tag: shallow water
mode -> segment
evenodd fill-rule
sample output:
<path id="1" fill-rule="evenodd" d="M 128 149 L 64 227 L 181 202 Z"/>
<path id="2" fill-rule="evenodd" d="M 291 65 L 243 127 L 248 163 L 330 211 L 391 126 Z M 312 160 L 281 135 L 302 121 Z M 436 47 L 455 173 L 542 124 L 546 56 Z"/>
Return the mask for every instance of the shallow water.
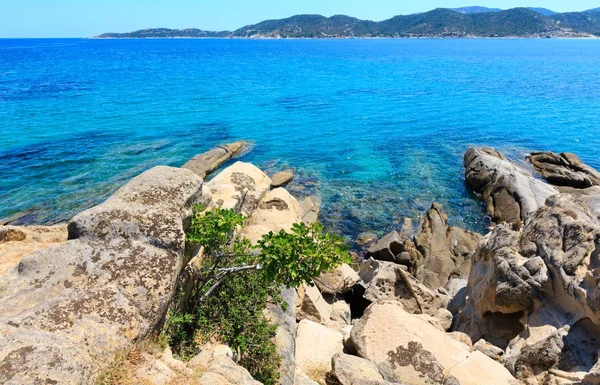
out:
<path id="1" fill-rule="evenodd" d="M 600 110 L 600 41 L 594 40 L 227 40 L 51 40 L 0 40 L 0 218 L 31 209 L 27 222 L 53 222 L 67 219 L 79 211 L 99 203 L 136 174 L 158 164 L 178 166 L 196 154 L 224 142 L 241 139 L 254 141 L 254 148 L 244 159 L 272 172 L 287 167 L 297 168 L 299 179 L 290 189 L 299 195 L 316 192 L 324 198 L 323 220 L 329 228 L 351 236 L 366 230 L 386 231 L 398 227 L 404 217 L 418 218 L 434 200 L 444 204 L 452 223 L 482 232 L 489 223 L 481 204 L 464 188 L 462 155 L 469 145 L 491 145 L 518 159 L 529 150 L 573 151 L 593 167 L 600 168 L 598 155 Z"/>

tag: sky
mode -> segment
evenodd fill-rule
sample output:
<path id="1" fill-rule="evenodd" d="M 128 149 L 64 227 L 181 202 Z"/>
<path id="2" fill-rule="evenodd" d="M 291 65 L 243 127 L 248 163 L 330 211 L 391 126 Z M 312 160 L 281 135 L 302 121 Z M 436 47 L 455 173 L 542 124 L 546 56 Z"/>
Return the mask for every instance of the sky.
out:
<path id="1" fill-rule="evenodd" d="M 297 14 L 320 14 L 326 16 L 341 14 L 377 21 L 384 20 L 396 15 L 423 12 L 440 7 L 451 8 L 475 5 L 506 9 L 522 6 L 545 7 L 558 12 L 579 11 L 600 7 L 600 0 L 535 0 L 532 4 L 525 0 L 474 0 L 462 2 L 458 0 L 447 1 L 433 0 L 410 1 L 404 0 L 201 0 L 0 0 L 0 38 L 39 37 L 88 37 L 107 32 L 126 32 L 146 28 L 198 28 L 208 30 L 232 30 L 268 19 L 284 18 Z"/>

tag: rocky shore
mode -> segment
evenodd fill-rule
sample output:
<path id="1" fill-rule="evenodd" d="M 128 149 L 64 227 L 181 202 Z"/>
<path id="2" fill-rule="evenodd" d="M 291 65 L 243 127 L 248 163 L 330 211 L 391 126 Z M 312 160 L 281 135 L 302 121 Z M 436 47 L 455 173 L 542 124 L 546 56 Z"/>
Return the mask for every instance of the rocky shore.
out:
<path id="1" fill-rule="evenodd" d="M 538 176 L 522 168 L 491 148 L 470 148 L 464 155 L 466 185 L 483 201 L 494 224 L 485 236 L 449 225 L 443 207 L 435 202 L 415 227 L 407 220 L 402 227 L 379 239 L 375 234 L 363 233 L 355 242 L 363 248 L 354 254 L 354 264 L 344 264 L 294 289 L 282 288 L 282 296 L 288 306 L 270 305 L 264 311 L 278 326 L 274 344 L 282 357 L 279 384 L 378 385 L 392 384 L 489 385 L 600 385 L 600 290 L 600 174 L 573 154 L 533 153 L 527 157 Z M 75 216 L 67 225 L 30 227 L 0 226 L 0 384 L 93 384 L 122 351 L 136 352 L 135 384 L 261 384 L 237 363 L 236 351 L 214 342 L 189 361 L 176 360 L 169 349 L 143 349 L 144 344 L 163 326 L 169 308 L 178 304 L 199 278 L 194 272 L 199 257 L 185 251 L 185 231 L 195 202 L 211 208 L 230 208 L 248 217 L 242 233 L 254 243 L 269 231 L 289 231 L 294 223 L 318 221 L 319 197 L 308 197 L 299 201 L 283 187 L 295 176 L 289 169 L 270 177 L 251 164 L 237 161 L 208 180 L 207 176 L 249 148 L 246 142 L 235 142 L 196 156 L 180 168 L 156 167 L 138 176 L 100 205 Z"/>

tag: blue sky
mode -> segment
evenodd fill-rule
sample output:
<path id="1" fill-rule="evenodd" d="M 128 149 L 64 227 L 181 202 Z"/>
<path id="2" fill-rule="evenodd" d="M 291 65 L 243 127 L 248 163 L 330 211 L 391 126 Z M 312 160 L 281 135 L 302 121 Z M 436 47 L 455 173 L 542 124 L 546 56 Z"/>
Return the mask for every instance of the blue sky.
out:
<path id="1" fill-rule="evenodd" d="M 174 28 L 185 28 L 192 27 L 211 30 L 231 30 L 267 19 L 288 17 L 295 14 L 310 13 L 326 15 L 343 14 L 377 21 L 389 18 L 395 15 L 421 12 L 440 7 L 448 8 L 472 5 L 477 5 L 500 8 L 511 8 L 521 6 L 535 6 L 548 8 L 559 12 L 576 11 L 600 7 L 600 0 L 536 0 L 532 3 L 527 2 L 533 0 L 504 0 L 460 1 L 422 0 L 417 2 L 402 0 L 301 0 L 297 1 L 281 0 L 88 0 L 1 0 L 0 29 L 0 37 L 85 37 L 92 36 L 105 32 L 125 32 L 145 28 L 161 27 Z"/>

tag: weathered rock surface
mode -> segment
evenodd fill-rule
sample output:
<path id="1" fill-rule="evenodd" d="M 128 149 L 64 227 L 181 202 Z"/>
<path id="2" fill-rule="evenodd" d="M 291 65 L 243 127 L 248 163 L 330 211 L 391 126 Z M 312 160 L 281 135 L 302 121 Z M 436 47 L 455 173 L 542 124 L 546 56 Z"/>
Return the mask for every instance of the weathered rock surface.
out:
<path id="1" fill-rule="evenodd" d="M 518 383 L 503 366 L 478 351 L 472 352 L 468 346 L 449 336 L 419 317 L 406 312 L 400 303 L 393 301 L 381 301 L 371 305 L 360 320 L 356 322 L 352 330 L 350 344 L 359 356 L 375 363 L 384 379 L 391 382 L 401 382 L 408 385 L 438 384 L 443 385 L 455 384 L 468 385 L 510 385 Z"/>
<path id="2" fill-rule="evenodd" d="M 301 217 L 303 222 L 307 224 L 312 224 L 317 222 L 320 211 L 321 205 L 321 201 L 318 197 L 314 196 L 309 196 L 302 200 L 299 204 Z"/>
<path id="3" fill-rule="evenodd" d="M 564 373 L 589 372 L 597 362 L 600 344 L 595 337 L 600 331 L 600 309 L 598 305 L 600 273 L 600 220 L 580 198 L 569 194 L 559 194 L 549 198 L 545 205 L 527 218 L 522 230 L 516 231 L 505 224 L 500 224 L 483 239 L 473 257 L 473 265 L 467 288 L 466 305 L 457 320 L 457 329 L 467 333 L 476 342 L 480 337 L 507 351 L 504 358 L 510 370 L 531 384 L 545 384 L 550 374 L 559 379 Z"/>
<path id="4" fill-rule="evenodd" d="M 540 180 L 534 178 L 530 173 L 510 162 L 501 153 L 489 148 L 469 148 L 464 157 L 465 176 L 468 187 L 486 203 L 488 214 L 497 222 L 519 223 L 525 219 L 527 215 L 535 211 L 544 204 L 547 198 L 558 193 L 558 189 Z"/>
<path id="5" fill-rule="evenodd" d="M 392 232 L 384 236 L 375 243 L 370 246 L 367 251 L 367 257 L 383 261 L 389 261 L 398 263 L 406 266 L 412 269 L 415 266 L 419 263 L 423 256 L 416 250 L 413 243 L 406 234 L 393 231 Z"/>
<path id="6" fill-rule="evenodd" d="M 558 154 L 550 152 L 533 152 L 527 157 L 535 169 L 542 174 L 545 179 L 552 185 L 573 187 L 579 189 L 583 189 L 594 186 L 600 186 L 600 173 L 596 170 L 581 161 L 577 155 L 565 152 Z"/>
<path id="7" fill-rule="evenodd" d="M 190 170 L 202 178 L 204 178 L 213 171 L 215 170 L 227 161 L 243 152 L 248 148 L 249 144 L 243 140 L 217 147 L 206 152 L 195 156 L 181 167 Z"/>
<path id="8" fill-rule="evenodd" d="M 358 273 L 353 270 L 350 266 L 345 263 L 328 272 L 324 272 L 318 277 L 313 280 L 321 292 L 327 294 L 342 294 L 347 292 L 353 288 L 360 280 Z"/>
<path id="9" fill-rule="evenodd" d="M 202 179 L 188 170 L 165 167 L 156 167 L 136 177 L 102 204 L 75 216 L 68 226 L 69 239 L 66 243 L 48 247 L 26 256 L 0 280 L 0 382 L 7 384 L 26 384 L 49 383 L 71 384 L 92 383 L 97 370 L 111 361 L 116 351 L 129 347 L 134 342 L 154 330 L 160 322 L 174 293 L 177 276 L 182 267 L 184 246 L 184 223 L 191 214 L 192 204 L 201 197 Z"/>
<path id="10" fill-rule="evenodd" d="M 297 333 L 296 316 L 296 291 L 292 288 L 283 288 L 281 296 L 287 305 L 284 311 L 281 305 L 269 304 L 266 310 L 268 317 L 277 327 L 275 339 L 275 345 L 281 358 L 279 385 L 294 385 L 295 377 L 295 342 Z"/>
<path id="11" fill-rule="evenodd" d="M 331 374 L 341 385 L 400 385 L 397 383 L 391 383 L 384 380 L 377 367 L 377 365 L 372 362 L 359 357 L 353 356 L 347 354 L 339 353 L 333 357 L 332 364 L 333 368 Z"/>
<path id="12" fill-rule="evenodd" d="M 209 200 L 208 206 L 212 208 L 219 207 L 230 209 L 234 209 L 246 216 L 250 215 L 267 192 L 269 191 L 271 182 L 268 176 L 259 169 L 250 163 L 236 162 L 218 174 L 209 182 L 205 183 L 203 195 Z"/>
<path id="13" fill-rule="evenodd" d="M 294 223 L 299 223 L 302 219 L 300 213 L 300 209 L 297 201 L 294 197 L 290 195 L 288 191 L 283 188 L 277 188 L 266 193 L 264 197 L 259 202 L 258 206 L 247 222 L 248 227 L 255 225 L 269 227 L 274 232 L 279 232 L 280 230 L 289 231 Z"/>
<path id="14" fill-rule="evenodd" d="M 286 171 L 281 171 L 274 174 L 271 178 L 271 187 L 275 188 L 284 186 L 291 182 L 294 178 L 294 174 L 293 170 L 284 170 Z"/>
<path id="15" fill-rule="evenodd" d="M 50 245 L 66 242 L 68 234 L 66 223 L 65 225 L 47 226 L 0 226 L 0 275 L 4 274 L 21 260 L 26 255 L 36 250 L 44 248 Z"/>
<path id="16" fill-rule="evenodd" d="M 311 379 L 324 384 L 327 373 L 332 370 L 332 358 L 337 354 L 343 352 L 343 335 L 339 332 L 331 330 L 320 324 L 307 320 L 302 320 L 298 326 L 298 331 L 296 343 L 296 364 L 299 369 Z"/>
<path id="17" fill-rule="evenodd" d="M 433 203 L 431 208 L 427 212 L 413 241 L 405 233 L 391 232 L 369 247 L 367 256 L 378 260 L 394 262 L 406 266 L 408 271 L 427 287 L 433 290 L 444 286 L 452 277 L 467 278 L 470 270 L 470 257 L 481 238 L 479 234 L 456 227 L 447 226 L 447 216 L 440 204 Z"/>
<path id="18" fill-rule="evenodd" d="M 300 305 L 296 309 L 296 316 L 298 321 L 306 319 L 319 323 L 324 323 L 330 319 L 332 308 L 331 304 L 325 299 L 317 287 L 303 284 L 298 292 L 300 297 L 299 300 Z"/>
<path id="19" fill-rule="evenodd" d="M 433 290 L 445 286 L 451 278 L 468 278 L 470 270 L 470 258 L 482 237 L 482 235 L 456 227 L 449 227 L 447 223 L 448 218 L 440 204 L 433 203 L 431 209 L 427 211 L 419 231 L 415 236 L 414 241 L 415 246 L 422 256 L 422 261 L 419 266 L 416 276 L 422 284 Z"/>
<path id="20" fill-rule="evenodd" d="M 371 259 L 362 263 L 359 275 L 361 279 L 361 283 L 365 288 L 364 298 L 369 301 L 374 302 L 382 300 L 396 300 L 400 302 L 408 312 L 415 314 L 427 314 L 435 317 L 437 310 L 446 306 L 448 299 L 438 293 L 434 292 L 418 282 L 414 277 L 404 270 L 403 266 L 398 264 Z"/>

